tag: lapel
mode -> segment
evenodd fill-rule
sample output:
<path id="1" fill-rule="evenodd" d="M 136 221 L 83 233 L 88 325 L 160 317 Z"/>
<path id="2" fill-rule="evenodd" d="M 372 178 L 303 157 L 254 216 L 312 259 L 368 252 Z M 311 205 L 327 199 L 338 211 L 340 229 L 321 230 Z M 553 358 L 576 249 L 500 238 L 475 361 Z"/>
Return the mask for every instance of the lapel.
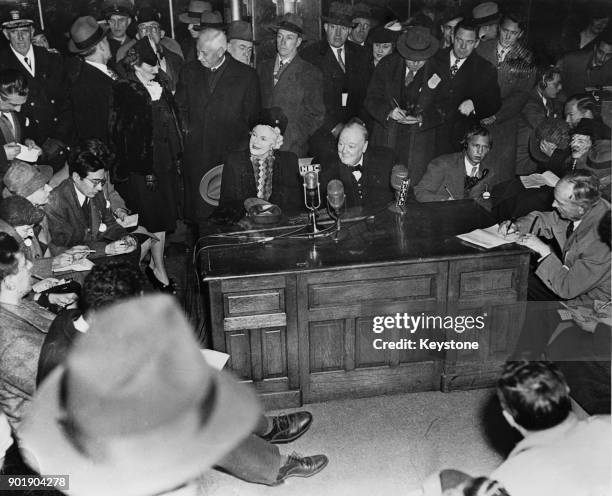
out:
<path id="1" fill-rule="evenodd" d="M 8 122 L 4 118 L 0 118 L 0 131 L 4 138 L 4 143 L 10 143 L 16 141 L 16 136 Z M 11 115 L 15 115 L 12 112 Z"/>
<path id="2" fill-rule="evenodd" d="M 299 60 L 299 55 L 296 55 L 289 65 L 281 72 L 279 79 L 275 87 L 273 83 L 274 75 L 273 77 L 274 65 L 277 59 L 274 59 L 272 66 L 272 83 L 275 89 L 281 87 L 291 84 L 291 80 L 296 78 L 297 72 L 298 74 L 300 64 L 298 58 Z"/>
<path id="3" fill-rule="evenodd" d="M 79 202 L 78 196 L 77 196 L 74 183 L 71 179 L 67 179 L 67 187 L 68 205 L 71 205 L 73 213 L 76 219 L 79 223 L 82 229 L 89 233 L 93 232 L 92 226 L 88 224 L 83 213 L 82 208 Z M 90 207 L 90 214 L 91 224 L 93 224 L 93 218 L 92 207 L 93 199 L 90 199 L 89 205 Z"/>
<path id="4" fill-rule="evenodd" d="M 22 141 L 22 132 L 21 125 L 19 117 L 19 113 L 12 111 L 11 114 L 12 117 L 15 130 L 14 133 L 14 137 L 16 142 L 21 143 Z"/>
<path id="5" fill-rule="evenodd" d="M 332 73 L 333 78 L 344 77 L 345 73 L 340 66 L 336 57 L 330 45 L 325 41 L 324 41 L 326 49 L 323 52 L 323 56 L 327 64 L 330 68 Z M 348 58 L 344 52 L 345 58 L 345 69 L 346 67 Z M 346 48 L 346 42 L 345 45 Z"/>

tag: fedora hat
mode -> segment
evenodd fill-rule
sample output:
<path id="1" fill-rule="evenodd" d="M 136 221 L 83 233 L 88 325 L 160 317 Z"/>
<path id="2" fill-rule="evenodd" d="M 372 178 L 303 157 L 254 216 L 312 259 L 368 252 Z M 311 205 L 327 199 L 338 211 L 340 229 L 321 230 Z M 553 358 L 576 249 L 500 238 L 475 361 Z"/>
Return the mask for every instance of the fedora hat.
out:
<path id="1" fill-rule="evenodd" d="M 275 32 L 281 29 L 287 31 L 293 32 L 302 36 L 304 35 L 304 26 L 303 19 L 297 14 L 288 13 L 283 16 L 273 25 L 270 28 L 271 31 Z"/>
<path id="2" fill-rule="evenodd" d="M 372 8 L 367 4 L 361 2 L 356 4 L 355 4 L 352 10 L 352 16 L 353 20 L 359 18 L 370 19 L 374 18 L 372 14 Z"/>
<path id="3" fill-rule="evenodd" d="M 352 9 L 351 5 L 346 4 L 336 1 L 331 3 L 327 16 L 321 16 L 324 22 L 337 25 L 349 27 L 353 27 L 354 24 L 353 19 Z"/>
<path id="4" fill-rule="evenodd" d="M 104 28 L 91 16 L 84 16 L 76 19 L 70 29 L 70 39 L 68 43 L 68 48 L 71 53 L 81 53 L 93 47 L 105 37 L 106 33 L 106 28 Z"/>
<path id="5" fill-rule="evenodd" d="M 2 23 L 2 29 L 12 29 L 24 27 L 33 26 L 35 21 L 24 17 L 21 11 L 17 10 L 11 10 L 9 13 L 9 18 Z"/>
<path id="6" fill-rule="evenodd" d="M 14 160 L 12 164 L 7 171 L 3 180 L 7 189 L 11 194 L 25 197 L 29 196 L 41 188 L 50 181 L 53 175 L 53 169 L 47 165 L 32 165 L 19 160 Z"/>
<path id="7" fill-rule="evenodd" d="M 420 61 L 428 59 L 436 53 L 439 47 L 439 41 L 433 36 L 428 28 L 420 26 L 409 26 L 405 32 L 400 35 L 397 41 L 397 49 L 401 56 L 405 59 L 413 61 Z"/>
<path id="8" fill-rule="evenodd" d="M 258 402 L 253 391 L 226 373 L 213 370 L 203 358 L 193 332 L 177 303 L 168 295 L 151 295 L 128 300 L 100 311 L 89 331 L 79 339 L 64 362 L 45 379 L 34 398 L 20 432 L 22 453 L 32 467 L 40 473 L 70 473 L 70 494 L 76 496 L 147 496 L 170 490 L 194 478 L 215 464 L 252 431 L 260 413 Z"/>
<path id="9" fill-rule="evenodd" d="M 253 33 L 251 24 L 245 21 L 240 20 L 236 21 L 232 21 L 229 25 L 227 35 L 228 40 L 236 39 L 239 40 L 243 40 L 253 42 Z"/>
<path id="10" fill-rule="evenodd" d="M 194 26 L 194 30 L 199 31 L 208 28 L 213 28 L 222 30 L 227 27 L 223 22 L 222 14 L 218 11 L 209 12 L 207 11 L 201 14 L 200 20 L 198 25 Z"/>
<path id="11" fill-rule="evenodd" d="M 179 15 L 179 21 L 186 24 L 199 24 L 201 15 L 205 11 L 212 12 L 212 6 L 209 1 L 195 0 L 191 0 L 188 5 L 187 10 Z"/>
<path id="12" fill-rule="evenodd" d="M 13 227 L 26 226 L 33 226 L 38 224 L 44 219 L 44 214 L 42 210 L 35 207 L 32 203 L 22 196 L 13 196 L 3 199 L 0 203 L 0 218 Z"/>
<path id="13" fill-rule="evenodd" d="M 497 3 L 493 2 L 485 2 L 475 6 L 472 11 L 472 19 L 473 23 L 477 26 L 484 26 L 490 24 L 494 24 L 500 20 L 501 16 Z"/>
<path id="14" fill-rule="evenodd" d="M 202 198 L 206 203 L 212 206 L 218 206 L 220 197 L 221 183 L 224 164 L 219 165 L 214 167 L 204 174 L 200 182 L 199 191 Z"/>

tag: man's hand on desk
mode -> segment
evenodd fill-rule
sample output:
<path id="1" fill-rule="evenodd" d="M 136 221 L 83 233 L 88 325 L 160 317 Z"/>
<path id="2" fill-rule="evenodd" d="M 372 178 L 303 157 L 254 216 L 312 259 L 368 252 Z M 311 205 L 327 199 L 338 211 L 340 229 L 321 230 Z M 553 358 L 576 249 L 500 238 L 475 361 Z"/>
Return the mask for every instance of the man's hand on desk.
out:
<path id="1" fill-rule="evenodd" d="M 507 235 L 516 233 L 520 232 L 516 224 L 511 220 L 507 220 L 500 223 L 498 228 L 498 232 L 503 235 Z"/>
<path id="2" fill-rule="evenodd" d="M 552 252 L 550 246 L 542 241 L 536 236 L 532 234 L 522 234 L 517 242 L 522 245 L 534 251 L 539 254 L 541 259 L 547 256 Z"/>
<path id="3" fill-rule="evenodd" d="M 106 255 L 113 255 L 126 254 L 131 252 L 135 250 L 137 246 L 137 242 L 133 237 L 128 235 L 124 237 L 119 240 L 112 242 L 106 245 L 105 250 Z"/>

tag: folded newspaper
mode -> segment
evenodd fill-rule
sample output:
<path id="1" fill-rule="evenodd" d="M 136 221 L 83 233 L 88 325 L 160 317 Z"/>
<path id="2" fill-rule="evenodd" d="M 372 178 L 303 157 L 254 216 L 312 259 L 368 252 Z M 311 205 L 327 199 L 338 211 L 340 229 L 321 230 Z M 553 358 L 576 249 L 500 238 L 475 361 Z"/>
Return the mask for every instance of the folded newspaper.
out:
<path id="1" fill-rule="evenodd" d="M 477 229 L 465 234 L 457 235 L 458 238 L 478 246 L 489 249 L 489 248 L 493 248 L 518 241 L 520 235 L 519 233 L 503 234 L 499 232 L 499 223 L 485 229 Z"/>
<path id="2" fill-rule="evenodd" d="M 559 180 L 559 177 L 551 171 L 546 171 L 543 173 L 536 173 L 526 176 L 521 176 L 520 179 L 523 185 L 527 189 L 539 188 L 545 186 L 555 187 Z"/>

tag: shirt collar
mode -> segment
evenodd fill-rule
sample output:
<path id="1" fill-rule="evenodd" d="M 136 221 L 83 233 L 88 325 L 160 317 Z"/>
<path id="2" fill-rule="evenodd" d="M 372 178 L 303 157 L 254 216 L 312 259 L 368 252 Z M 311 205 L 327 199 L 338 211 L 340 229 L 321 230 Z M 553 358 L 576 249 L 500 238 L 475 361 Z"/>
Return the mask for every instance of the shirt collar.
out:
<path id="1" fill-rule="evenodd" d="M 472 171 L 473 167 L 477 167 L 477 172 L 479 171 L 480 167 L 480 163 L 478 164 L 472 164 L 465 153 L 464 154 L 464 162 L 466 173 L 466 175 L 470 176 Z"/>
<path id="2" fill-rule="evenodd" d="M 82 315 L 80 316 L 79 316 L 77 320 L 73 321 L 73 325 L 77 331 L 81 332 L 82 333 L 86 333 L 89 329 L 89 325 Z"/>
<path id="3" fill-rule="evenodd" d="M 23 55 L 17 52 L 12 46 L 13 45 L 9 45 L 11 49 L 20 62 L 21 62 L 27 66 L 24 59 L 27 57 L 32 67 L 32 73 L 34 70 L 34 56 L 33 47 L 31 44 L 28 52 L 24 55 Z"/>
<path id="4" fill-rule="evenodd" d="M 467 57 L 463 59 L 458 59 L 455 55 L 453 50 L 451 46 L 450 55 L 450 64 L 451 66 L 455 64 L 456 63 L 458 67 L 462 67 L 461 66 L 467 59 Z"/>
<path id="5" fill-rule="evenodd" d="M 281 60 L 282 60 L 284 66 L 290 64 L 297 54 L 297 52 L 293 57 L 282 59 L 281 58 L 279 54 L 277 54 L 275 66 L 278 68 Z"/>
<path id="6" fill-rule="evenodd" d="M 75 190 L 80 207 L 81 206 L 83 205 L 87 198 L 84 194 L 82 194 L 73 182 L 73 186 Z"/>
<path id="7" fill-rule="evenodd" d="M 211 71 L 215 71 L 221 67 L 225 61 L 226 59 L 226 55 L 224 54 L 220 62 L 215 66 L 210 68 Z"/>
<path id="8" fill-rule="evenodd" d="M 574 413 L 570 412 L 569 416 L 561 423 L 551 428 L 538 431 L 529 431 L 523 440 L 522 440 L 517 444 L 508 457 L 508 459 L 530 448 L 540 446 L 546 446 L 565 436 L 568 432 L 577 426 L 578 420 Z"/>
<path id="9" fill-rule="evenodd" d="M 109 70 L 107 65 L 102 63 L 94 62 L 89 60 L 85 60 L 86 63 L 94 67 L 99 70 L 105 74 L 110 76 Z"/>

